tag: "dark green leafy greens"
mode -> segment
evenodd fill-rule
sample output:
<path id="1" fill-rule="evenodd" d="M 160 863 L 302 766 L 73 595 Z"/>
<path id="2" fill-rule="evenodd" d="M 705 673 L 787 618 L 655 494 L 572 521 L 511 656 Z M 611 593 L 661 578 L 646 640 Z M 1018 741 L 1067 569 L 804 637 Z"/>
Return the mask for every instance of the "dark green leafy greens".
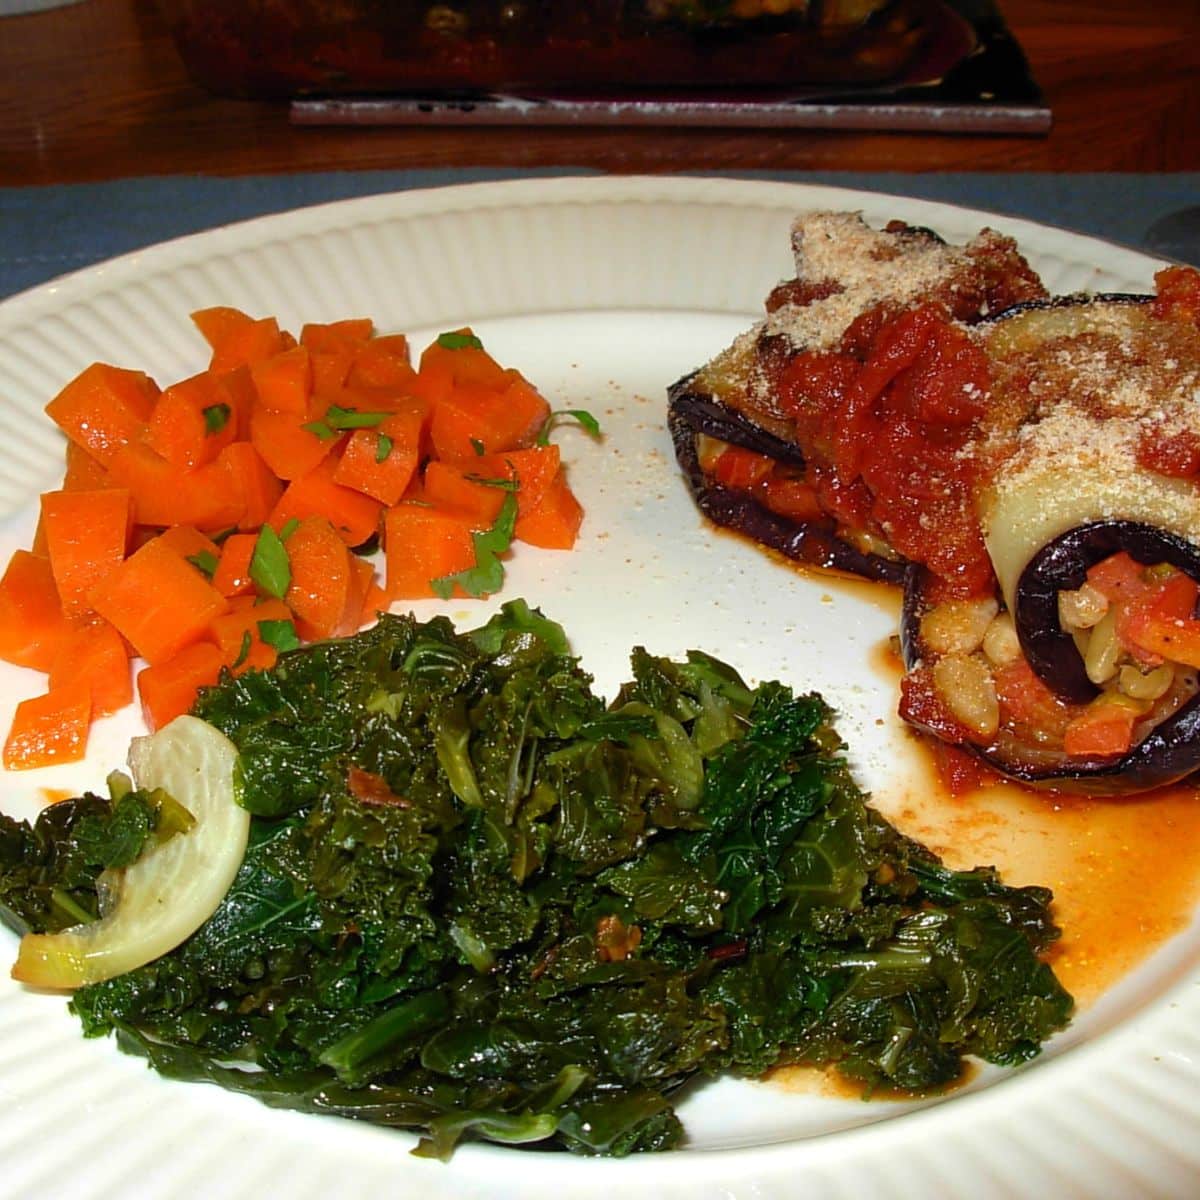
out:
<path id="1" fill-rule="evenodd" d="M 444 617 L 425 623 L 390 615 L 359 636 L 286 653 L 272 672 L 248 672 L 203 693 L 197 710 L 239 746 L 244 803 L 255 816 L 245 862 L 213 918 L 177 950 L 125 976 L 80 990 L 71 1003 L 90 1036 L 111 1032 L 168 1076 L 213 1081 L 277 1105 L 420 1130 L 420 1152 L 444 1156 L 465 1136 L 507 1143 L 548 1143 L 586 1154 L 616 1155 L 677 1145 L 682 1132 L 669 1097 L 688 1081 L 724 1071 L 753 1077 L 783 1063 L 833 1064 L 868 1088 L 935 1089 L 959 1079 L 966 1054 L 1008 1065 L 1026 1061 L 1068 1019 L 1072 1002 L 1039 956 L 1056 936 L 1045 888 L 1007 888 L 990 869 L 953 872 L 870 809 L 846 768 L 823 701 L 771 682 L 752 690 L 727 666 L 697 651 L 676 663 L 634 651 L 631 680 L 608 707 L 594 695 L 559 626 L 517 600 L 479 631 L 458 634 Z M 96 864 L 130 853 L 122 805 L 88 797 L 48 809 L 35 828 L 0 821 L 0 898 L 25 928 L 62 924 L 55 894 L 90 912 Z"/>
<path id="2" fill-rule="evenodd" d="M 99 914 L 98 893 L 102 872 L 129 867 L 146 849 L 192 827 L 195 819 L 163 790 L 135 790 L 126 776 L 116 771 L 108 779 L 108 797 L 91 793 L 46 807 L 32 827 L 0 814 L 0 919 L 18 932 L 53 932 L 95 920 Z"/>

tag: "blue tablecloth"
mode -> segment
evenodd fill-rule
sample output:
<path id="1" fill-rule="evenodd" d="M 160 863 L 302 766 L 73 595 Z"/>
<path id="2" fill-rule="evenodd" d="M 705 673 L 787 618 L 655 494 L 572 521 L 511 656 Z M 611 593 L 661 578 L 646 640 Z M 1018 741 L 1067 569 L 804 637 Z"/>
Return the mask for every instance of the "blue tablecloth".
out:
<path id="1" fill-rule="evenodd" d="M 333 200 L 405 189 L 498 179 L 591 173 L 570 168 L 524 171 L 479 168 L 281 175 L 226 178 L 179 176 L 137 178 L 97 183 L 0 189 L 0 298 L 71 271 L 162 240 L 247 218 Z M 761 171 L 735 173 L 738 177 L 827 184 L 922 197 L 1026 217 L 1139 247 L 1145 246 L 1147 231 L 1165 216 L 1186 208 L 1200 208 L 1200 174 L 1004 174 L 810 173 Z M 1155 252 L 1200 264 L 1200 248 L 1181 243 L 1156 245 Z"/>

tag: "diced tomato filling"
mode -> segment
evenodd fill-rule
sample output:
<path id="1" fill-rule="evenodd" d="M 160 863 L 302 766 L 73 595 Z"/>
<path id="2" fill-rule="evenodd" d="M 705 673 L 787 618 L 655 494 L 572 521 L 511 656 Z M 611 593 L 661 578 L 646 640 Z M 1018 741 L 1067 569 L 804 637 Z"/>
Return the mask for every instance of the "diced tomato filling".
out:
<path id="1" fill-rule="evenodd" d="M 1023 657 L 1015 662 L 996 669 L 995 676 L 997 695 L 1000 705 L 1002 724 L 1022 741 L 1043 744 L 1055 742 L 1062 738 L 1075 713 L 1072 707 L 1055 695 L 1032 670 Z"/>
<path id="2" fill-rule="evenodd" d="M 800 521 L 820 520 L 827 517 L 813 485 L 793 468 L 782 466 L 772 459 L 737 446 L 708 440 L 701 454 L 701 465 L 705 472 L 719 483 L 734 490 L 750 494 L 769 510 L 787 518 Z"/>
<path id="3" fill-rule="evenodd" d="M 752 489 L 770 475 L 775 465 L 772 459 L 731 444 L 715 457 L 712 468 L 712 474 L 719 483 L 736 490 L 747 491 Z"/>
<path id="4" fill-rule="evenodd" d="M 1011 661 L 988 662 L 989 642 L 981 633 L 976 644 L 957 649 L 987 663 L 999 715 L 998 728 L 1021 743 L 1045 750 L 1061 749 L 1069 758 L 1104 758 L 1125 755 L 1144 732 L 1166 717 L 1198 689 L 1196 671 L 1200 669 L 1200 585 L 1168 563 L 1146 567 L 1122 551 L 1091 567 L 1084 590 L 1063 595 L 1064 628 L 1074 635 L 1099 695 L 1088 704 L 1065 703 L 1035 673 L 1022 655 Z M 901 714 L 949 742 L 986 744 L 990 737 L 966 730 L 954 714 L 965 710 L 965 698 L 940 693 L 935 681 L 955 678 L 925 664 L 904 681 Z"/>
<path id="5" fill-rule="evenodd" d="M 1136 706 L 1117 703 L 1104 703 L 1098 702 L 1089 706 L 1069 723 L 1063 734 L 1063 750 L 1070 757 L 1099 757 L 1118 756 L 1127 752 L 1132 745 L 1134 729 L 1142 714 Z"/>

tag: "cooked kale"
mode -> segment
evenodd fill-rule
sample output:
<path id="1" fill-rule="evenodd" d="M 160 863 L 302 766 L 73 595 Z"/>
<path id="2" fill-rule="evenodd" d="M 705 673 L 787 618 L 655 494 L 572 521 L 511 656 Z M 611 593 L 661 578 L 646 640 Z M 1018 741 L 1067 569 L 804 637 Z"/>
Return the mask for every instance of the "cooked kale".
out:
<path id="1" fill-rule="evenodd" d="M 108 798 L 91 793 L 46 807 L 32 826 L 0 814 L 0 919 L 19 932 L 53 932 L 95 920 L 99 914 L 98 893 L 102 872 L 130 866 L 150 843 L 157 843 L 189 827 L 193 818 L 162 791 L 135 791 L 126 777 L 116 771 L 110 777 Z"/>
<path id="2" fill-rule="evenodd" d="M 276 1105 L 420 1130 L 420 1152 L 446 1156 L 464 1136 L 611 1155 L 675 1146 L 683 1134 L 668 1097 L 687 1081 L 723 1071 L 754 1077 L 781 1063 L 832 1064 L 870 1088 L 933 1090 L 959 1079 L 967 1053 L 1007 1065 L 1028 1059 L 1069 1017 L 1072 1002 L 1039 956 L 1057 936 L 1045 888 L 1007 888 L 990 869 L 954 872 L 875 813 L 849 775 L 824 701 L 771 682 L 753 690 L 727 666 L 697 651 L 676 663 L 634 650 L 631 679 L 608 707 L 593 692 L 558 626 L 518 600 L 478 631 L 458 634 L 447 620 L 387 616 L 366 633 L 284 654 L 272 672 L 248 672 L 203 693 L 196 711 L 239 746 L 242 800 L 254 815 L 249 850 L 231 891 L 211 919 L 177 950 L 129 974 L 78 991 L 71 1002 L 89 1036 L 111 1032 L 168 1076 L 212 1081 Z M 124 802 L 89 798 L 48 809 L 36 827 L 0 823 L 0 899 L 24 928 L 63 924 L 49 897 L 62 892 L 86 915 L 97 866 L 130 852 Z"/>

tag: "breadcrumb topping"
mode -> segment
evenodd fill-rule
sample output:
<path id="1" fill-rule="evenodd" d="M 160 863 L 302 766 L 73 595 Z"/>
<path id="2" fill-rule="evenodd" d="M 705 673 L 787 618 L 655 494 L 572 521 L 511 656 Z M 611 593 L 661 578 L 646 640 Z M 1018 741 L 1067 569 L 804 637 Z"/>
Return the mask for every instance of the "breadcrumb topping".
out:
<path id="1" fill-rule="evenodd" d="M 1051 470 L 1062 473 L 1088 472 L 1100 479 L 1145 471 L 1144 448 L 1176 437 L 1190 436 L 1200 444 L 1200 332 L 1152 318 L 1141 304 L 1091 301 L 1070 308 L 1034 310 L 1012 319 L 1027 327 L 1013 335 L 1003 329 L 1004 319 L 988 340 L 995 374 L 986 438 L 979 448 L 995 465 L 993 485 L 998 492 L 1019 490 Z"/>

